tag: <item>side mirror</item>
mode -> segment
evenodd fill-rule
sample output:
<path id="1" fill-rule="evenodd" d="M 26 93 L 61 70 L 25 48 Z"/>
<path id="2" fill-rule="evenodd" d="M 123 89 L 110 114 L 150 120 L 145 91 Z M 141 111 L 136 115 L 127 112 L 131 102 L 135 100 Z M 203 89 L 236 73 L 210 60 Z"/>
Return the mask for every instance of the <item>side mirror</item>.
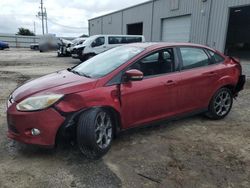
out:
<path id="1" fill-rule="evenodd" d="M 125 81 L 141 81 L 143 78 L 144 77 L 142 72 L 136 69 L 132 69 L 125 72 Z"/>

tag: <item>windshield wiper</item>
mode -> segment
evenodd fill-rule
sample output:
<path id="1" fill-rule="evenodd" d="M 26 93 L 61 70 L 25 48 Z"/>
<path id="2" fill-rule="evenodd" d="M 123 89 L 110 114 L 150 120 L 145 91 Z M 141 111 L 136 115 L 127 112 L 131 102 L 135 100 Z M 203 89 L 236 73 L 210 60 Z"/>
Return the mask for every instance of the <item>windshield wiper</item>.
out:
<path id="1" fill-rule="evenodd" d="M 73 73 L 81 76 L 80 72 L 73 70 L 71 70 L 69 71 Z"/>
<path id="2" fill-rule="evenodd" d="M 88 78 L 90 78 L 92 77 L 84 73 L 80 73 L 80 75 Z"/>
<path id="3" fill-rule="evenodd" d="M 75 70 L 71 70 L 69 71 L 75 74 L 89 78 L 90 78 L 92 77 L 84 73 L 79 72 Z"/>

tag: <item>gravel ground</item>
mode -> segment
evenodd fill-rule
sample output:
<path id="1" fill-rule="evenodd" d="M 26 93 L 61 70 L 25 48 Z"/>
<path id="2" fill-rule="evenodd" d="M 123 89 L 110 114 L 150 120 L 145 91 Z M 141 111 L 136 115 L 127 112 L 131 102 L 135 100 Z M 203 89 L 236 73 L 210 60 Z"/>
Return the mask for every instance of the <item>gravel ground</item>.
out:
<path id="1" fill-rule="evenodd" d="M 235 101 L 231 113 L 222 121 L 212 121 L 200 116 L 191 117 L 157 126 L 124 133 L 114 140 L 111 150 L 102 160 L 90 161 L 84 158 L 78 151 L 76 146 L 69 144 L 50 150 L 25 145 L 9 140 L 6 136 L 7 127 L 5 109 L 6 111 L 6 100 L 11 91 L 27 80 L 35 78 L 62 69 L 75 65 L 79 62 L 71 58 L 57 58 L 55 52 L 43 53 L 22 49 L 13 49 L 6 51 L 0 51 L 0 176 L 0 187 L 98 187 L 107 188 L 118 187 L 187 187 L 208 188 L 212 187 L 245 188 L 250 187 L 250 127 L 249 123 L 250 117 L 250 80 L 246 83 L 246 88 Z M 250 61 L 246 59 L 242 61 L 244 72 L 250 78 Z"/>

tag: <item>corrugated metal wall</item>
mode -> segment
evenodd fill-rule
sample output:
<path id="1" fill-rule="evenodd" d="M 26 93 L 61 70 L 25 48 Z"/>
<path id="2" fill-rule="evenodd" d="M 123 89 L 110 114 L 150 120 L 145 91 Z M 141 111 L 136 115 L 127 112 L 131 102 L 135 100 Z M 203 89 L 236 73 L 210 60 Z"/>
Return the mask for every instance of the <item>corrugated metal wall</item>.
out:
<path id="1" fill-rule="evenodd" d="M 191 29 L 190 42 L 208 45 L 221 51 L 224 51 L 226 39 L 228 25 L 229 11 L 231 7 L 246 5 L 250 5 L 250 0 L 209 0 L 205 1 L 201 0 L 155 0 L 143 4 L 116 12 L 116 13 L 90 20 L 89 19 L 90 27 L 90 35 L 99 34 L 126 34 L 127 24 L 139 22 L 143 22 L 143 34 L 147 41 L 161 41 L 161 36 L 162 20 L 167 18 L 176 17 L 184 15 L 191 15 Z"/>
<path id="2" fill-rule="evenodd" d="M 40 36 L 22 36 L 18 35 L 4 34 L 0 34 L 0 40 L 8 43 L 10 47 L 19 48 L 29 48 L 30 46 L 30 44 L 34 43 L 38 43 L 40 39 Z"/>
<path id="3" fill-rule="evenodd" d="M 213 0 L 212 5 L 211 19 L 210 21 L 208 37 L 208 45 L 221 51 L 224 51 L 226 41 L 228 25 L 229 17 L 229 13 L 230 7 L 234 7 L 246 5 L 250 5 L 250 0 Z"/>
<path id="4" fill-rule="evenodd" d="M 132 7 L 106 15 L 93 19 L 89 21 L 89 31 L 90 35 L 103 34 L 126 34 L 127 32 L 127 24 L 143 22 L 143 27 L 144 35 L 148 42 L 151 38 L 151 30 L 148 30 L 148 28 L 151 28 L 152 18 L 152 2 L 148 2 L 137 6 Z"/>
<path id="5" fill-rule="evenodd" d="M 125 11 L 123 11 L 123 32 L 121 33 L 126 34 L 127 34 L 127 24 L 143 22 L 143 34 L 148 42 L 149 40 L 150 42 L 151 34 L 152 15 L 152 3 L 149 3 L 139 6 L 128 9 Z"/>
<path id="6" fill-rule="evenodd" d="M 102 28 L 103 32 L 101 33 L 106 34 L 115 34 L 119 33 L 118 34 L 122 33 L 122 21 L 121 23 L 122 17 L 122 12 L 118 12 L 111 15 L 108 15 L 103 17 L 102 25 L 103 29 Z"/>
<path id="7" fill-rule="evenodd" d="M 206 1 L 208 2 L 203 2 L 200 0 L 180 0 L 178 9 L 171 10 L 171 1 L 167 0 L 156 0 L 158 1 L 154 1 L 154 6 L 153 27 L 152 40 L 155 41 L 161 41 L 161 35 L 162 19 L 163 19 L 185 15 L 191 15 L 191 32 L 190 41 L 196 43 L 202 44 L 206 43 L 207 29 L 208 28 L 209 14 L 211 2 L 211 0 Z"/>

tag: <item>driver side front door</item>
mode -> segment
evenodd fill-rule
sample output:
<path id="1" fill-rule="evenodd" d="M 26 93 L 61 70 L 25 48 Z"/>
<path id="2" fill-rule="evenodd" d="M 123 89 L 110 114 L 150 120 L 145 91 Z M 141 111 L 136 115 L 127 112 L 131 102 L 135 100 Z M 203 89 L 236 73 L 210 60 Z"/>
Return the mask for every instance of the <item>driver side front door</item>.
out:
<path id="1" fill-rule="evenodd" d="M 164 50 L 158 51 L 142 59 L 138 62 L 132 65 L 131 69 L 138 69 L 144 73 L 144 79 L 140 81 L 132 81 L 125 83 L 121 84 L 121 93 L 122 123 L 125 129 L 135 127 L 144 124 L 163 119 L 177 113 L 178 107 L 178 101 L 179 91 L 178 82 L 180 78 L 180 72 L 174 70 L 174 55 L 172 49 L 166 49 L 165 53 L 166 51 L 171 56 L 164 60 L 165 55 Z"/>

